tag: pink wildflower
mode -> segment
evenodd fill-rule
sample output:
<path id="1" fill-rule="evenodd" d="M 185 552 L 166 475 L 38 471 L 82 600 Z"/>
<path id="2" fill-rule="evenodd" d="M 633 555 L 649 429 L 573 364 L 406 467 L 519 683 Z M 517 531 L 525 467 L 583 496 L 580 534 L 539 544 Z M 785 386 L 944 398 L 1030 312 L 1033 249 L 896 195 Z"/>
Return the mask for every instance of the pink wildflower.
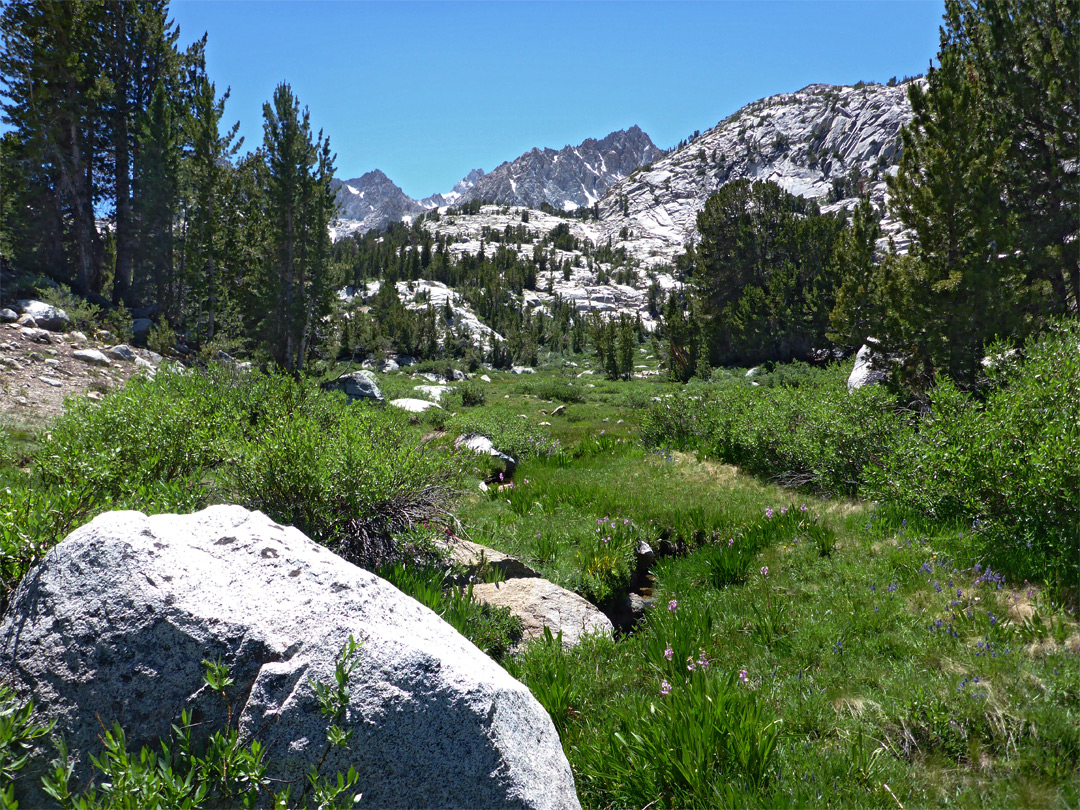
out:
<path id="1" fill-rule="evenodd" d="M 677 609 L 678 604 L 677 601 L 673 599 L 669 601 L 668 608 L 673 614 Z"/>
<path id="2" fill-rule="evenodd" d="M 669 694 L 671 690 L 671 685 L 664 678 L 661 685 L 660 694 L 665 696 Z"/>
<path id="3" fill-rule="evenodd" d="M 739 670 L 739 678 L 744 684 L 749 682 L 748 674 L 746 670 Z"/>

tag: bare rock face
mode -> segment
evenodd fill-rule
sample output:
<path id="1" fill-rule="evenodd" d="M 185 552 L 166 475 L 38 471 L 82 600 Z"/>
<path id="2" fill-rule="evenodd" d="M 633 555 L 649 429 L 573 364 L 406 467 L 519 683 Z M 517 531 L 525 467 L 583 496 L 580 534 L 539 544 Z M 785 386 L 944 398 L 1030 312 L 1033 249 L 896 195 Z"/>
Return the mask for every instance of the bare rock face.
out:
<path id="1" fill-rule="evenodd" d="M 772 180 L 790 193 L 820 201 L 825 212 L 853 207 L 862 192 L 868 192 L 875 205 L 881 207 L 886 193 L 885 176 L 893 171 L 899 157 L 901 129 L 912 116 L 907 84 L 891 87 L 873 84 L 853 87 L 813 84 L 793 93 L 786 93 L 754 101 L 660 160 L 614 184 L 599 204 L 603 236 L 644 262 L 669 261 L 697 238 L 696 217 L 708 198 L 725 184 L 739 179 Z M 887 219 L 882 225 L 887 236 L 899 234 L 899 224 Z"/>
<path id="2" fill-rule="evenodd" d="M 599 140 L 590 138 L 575 146 L 566 146 L 560 150 L 536 148 L 476 179 L 471 187 L 462 194 L 460 201 L 487 201 L 502 205 L 512 205 L 539 208 L 544 202 L 558 209 L 570 210 L 595 204 L 613 184 L 640 167 L 662 157 L 663 153 L 637 125 L 628 129 L 613 132 Z"/>
<path id="3" fill-rule="evenodd" d="M 228 692 L 233 720 L 244 740 L 258 739 L 268 748 L 269 777 L 299 786 L 326 749 L 326 720 L 320 715 L 312 681 L 332 683 L 336 655 L 351 635 L 362 642 L 360 664 L 353 673 L 344 726 L 354 734 L 348 750 L 333 749 L 322 766 L 325 774 L 356 767 L 365 804 L 375 807 L 578 807 L 573 778 L 550 719 L 528 690 L 436 615 L 379 578 L 340 559 L 299 532 L 238 506 L 218 506 L 187 516 L 118 512 L 103 514 L 65 539 L 23 580 L 0 630 L 0 678 L 51 716 L 79 759 L 73 780 L 85 783 L 89 755 L 99 753 L 101 728 L 120 722 L 134 751 L 169 733 L 170 724 L 185 707 L 200 721 L 196 734 L 205 736 L 225 723 L 225 702 L 204 685 L 202 660 L 220 658 L 236 681 Z M 34 761 L 16 784 L 16 798 L 26 807 L 49 805 L 39 788 L 42 763 Z"/>

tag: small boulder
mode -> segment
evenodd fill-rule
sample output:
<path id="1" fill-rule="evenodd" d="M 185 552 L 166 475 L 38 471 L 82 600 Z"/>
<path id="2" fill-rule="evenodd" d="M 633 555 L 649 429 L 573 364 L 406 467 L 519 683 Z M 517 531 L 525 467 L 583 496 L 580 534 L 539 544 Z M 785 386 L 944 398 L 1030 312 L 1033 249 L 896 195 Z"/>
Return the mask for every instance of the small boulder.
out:
<path id="1" fill-rule="evenodd" d="M 524 563 L 518 558 L 455 536 L 446 541 L 451 561 L 465 568 L 471 573 L 477 573 L 486 566 L 499 571 L 504 579 L 537 577 L 540 575 Z"/>
<path id="2" fill-rule="evenodd" d="M 53 331 L 64 331 L 70 327 L 71 319 L 63 309 L 35 300 L 24 299 L 17 302 L 24 315 L 28 315 L 33 317 L 38 327 Z"/>
<path id="3" fill-rule="evenodd" d="M 108 357 L 100 351 L 95 349 L 85 349 L 71 352 L 73 357 L 89 364 L 99 366 L 110 366 L 111 363 Z"/>
<path id="4" fill-rule="evenodd" d="M 389 401 L 390 406 L 399 408 L 411 413 L 423 413 L 431 409 L 443 410 L 440 406 L 430 401 L 411 398 L 401 398 Z"/>
<path id="5" fill-rule="evenodd" d="M 379 388 L 374 374 L 366 370 L 360 370 L 343 375 L 332 381 L 323 384 L 322 389 L 327 390 L 337 390 L 345 393 L 350 403 L 358 400 L 365 399 L 380 403 L 385 399 Z"/>
<path id="6" fill-rule="evenodd" d="M 17 325 L 25 328 L 35 329 L 40 328 L 37 323 L 36 319 L 31 314 L 23 314 L 18 317 L 16 323 Z"/>
<path id="7" fill-rule="evenodd" d="M 485 374 L 480 376 L 480 379 L 485 382 L 489 382 L 489 383 L 493 380 L 487 375 Z"/>
<path id="8" fill-rule="evenodd" d="M 55 547 L 22 582 L 0 629 L 0 678 L 53 719 L 77 759 L 73 782 L 84 785 L 90 772 L 88 758 L 101 752 L 100 732 L 118 722 L 126 732 L 130 752 L 166 736 L 182 708 L 200 717 L 192 730 L 196 747 L 228 721 L 227 701 L 204 685 L 204 659 L 222 661 L 235 682 L 227 690 L 232 722 L 243 740 L 256 739 L 266 748 L 267 777 L 298 796 L 313 765 L 329 776 L 355 766 L 365 805 L 384 807 L 578 808 L 573 777 L 551 720 L 529 691 L 435 614 L 378 577 L 340 559 L 299 532 L 238 506 L 214 506 L 193 515 L 144 515 L 135 511 L 101 514 Z M 352 737 L 346 749 L 326 749 L 326 727 L 312 683 L 333 683 L 336 656 L 351 635 L 361 642 L 358 667 L 352 672 L 343 727 Z M 39 781 L 45 761 L 31 761 L 15 783 L 15 797 L 24 807 L 48 806 Z"/>
<path id="9" fill-rule="evenodd" d="M 468 379 L 468 375 L 464 372 L 458 369 L 452 369 L 451 376 L 453 381 L 464 381 Z"/>
<path id="10" fill-rule="evenodd" d="M 18 313 L 8 308 L 2 308 L 0 311 L 0 323 L 13 323 L 17 321 L 19 317 Z"/>
<path id="11" fill-rule="evenodd" d="M 38 343 L 48 344 L 52 343 L 51 333 L 47 330 L 38 328 L 23 326 L 20 330 L 20 334 L 25 338 L 33 342 Z"/>
<path id="12" fill-rule="evenodd" d="M 123 344 L 118 344 L 108 349 L 107 354 L 114 358 L 128 362 L 135 362 L 137 356 L 130 346 Z"/>
<path id="13" fill-rule="evenodd" d="M 560 415 L 564 413 L 566 409 L 566 405 L 560 405 L 554 409 L 551 413 L 552 416 L 556 416 Z"/>
<path id="14" fill-rule="evenodd" d="M 615 630 L 610 619 L 584 598 L 543 578 L 515 578 L 496 583 L 483 583 L 472 586 L 474 598 L 489 605 L 507 607 L 513 615 L 520 617 L 523 623 L 523 642 L 543 638 L 545 626 L 555 635 L 562 631 L 564 647 L 576 646 L 585 635 L 594 633 L 612 637 Z"/>
<path id="15" fill-rule="evenodd" d="M 529 374 L 535 374 L 535 369 L 531 367 L 513 366 L 511 369 L 511 373 L 516 375 Z"/>

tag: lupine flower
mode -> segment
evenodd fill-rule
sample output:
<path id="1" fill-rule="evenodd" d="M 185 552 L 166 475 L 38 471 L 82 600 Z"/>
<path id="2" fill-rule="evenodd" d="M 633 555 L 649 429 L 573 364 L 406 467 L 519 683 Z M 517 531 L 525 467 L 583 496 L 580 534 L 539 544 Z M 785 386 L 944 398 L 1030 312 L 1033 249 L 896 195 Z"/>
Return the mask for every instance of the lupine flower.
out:
<path id="1" fill-rule="evenodd" d="M 739 679 L 744 683 L 749 683 L 748 672 L 744 669 L 739 671 Z"/>
<path id="2" fill-rule="evenodd" d="M 671 685 L 663 678 L 661 685 L 660 694 L 666 696 L 671 692 Z"/>
<path id="3" fill-rule="evenodd" d="M 669 601 L 668 608 L 673 614 L 677 609 L 678 604 L 677 601 L 673 599 Z"/>
<path id="4" fill-rule="evenodd" d="M 699 656 L 698 665 L 704 669 L 708 667 L 709 662 L 703 650 Z"/>
<path id="5" fill-rule="evenodd" d="M 685 660 L 687 660 L 687 670 L 693 672 L 696 666 L 692 658 L 693 657 L 689 657 Z"/>
<path id="6" fill-rule="evenodd" d="M 804 505 L 800 505 L 800 510 L 801 512 L 805 512 L 808 511 L 806 506 Z"/>
<path id="7" fill-rule="evenodd" d="M 760 569 L 760 572 L 763 577 L 767 577 L 769 573 L 769 570 L 767 566 L 765 566 Z"/>
<path id="8" fill-rule="evenodd" d="M 673 657 L 673 649 L 669 646 L 664 652 L 664 656 L 666 660 L 671 661 Z"/>
<path id="9" fill-rule="evenodd" d="M 734 541 L 734 539 L 733 538 L 729 538 L 727 545 L 730 547 L 733 545 Z"/>
<path id="10" fill-rule="evenodd" d="M 789 509 L 785 506 L 782 506 L 780 512 L 781 510 L 781 515 L 786 514 L 786 513 L 788 510 Z"/>
<path id="11" fill-rule="evenodd" d="M 765 510 L 765 513 L 767 518 L 771 518 L 773 515 L 773 511 L 771 507 Z"/>

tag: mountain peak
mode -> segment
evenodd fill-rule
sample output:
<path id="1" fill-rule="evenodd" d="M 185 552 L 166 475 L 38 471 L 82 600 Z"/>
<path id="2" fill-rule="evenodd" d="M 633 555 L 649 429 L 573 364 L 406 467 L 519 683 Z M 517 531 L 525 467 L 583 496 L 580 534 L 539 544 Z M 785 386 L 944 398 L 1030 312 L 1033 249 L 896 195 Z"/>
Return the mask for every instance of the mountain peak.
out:
<path id="1" fill-rule="evenodd" d="M 515 160 L 503 163 L 491 172 L 478 178 L 472 187 L 462 195 L 461 201 L 485 200 L 505 205 L 515 205 L 537 208 L 544 203 L 566 210 L 595 204 L 613 184 L 641 166 L 659 159 L 663 154 L 640 128 L 635 125 L 626 130 L 613 131 L 600 140 L 590 138 L 575 146 L 569 145 L 560 150 L 535 147 Z"/>

